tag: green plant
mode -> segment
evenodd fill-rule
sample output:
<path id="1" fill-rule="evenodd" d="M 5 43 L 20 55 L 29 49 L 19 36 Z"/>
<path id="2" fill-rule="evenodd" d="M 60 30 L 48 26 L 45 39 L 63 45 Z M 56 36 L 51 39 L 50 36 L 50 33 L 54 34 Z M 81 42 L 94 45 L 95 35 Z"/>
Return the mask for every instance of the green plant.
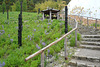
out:
<path id="1" fill-rule="evenodd" d="M 55 58 L 55 60 L 59 59 L 58 55 L 56 53 Z"/>
<path id="2" fill-rule="evenodd" d="M 73 47 L 75 46 L 75 32 L 72 33 L 74 34 L 72 34 L 67 38 L 70 38 L 70 46 Z M 81 37 L 80 33 L 77 33 L 77 40 L 80 41 Z M 74 36 L 73 37 L 73 35 L 74 35 Z"/>
<path id="3" fill-rule="evenodd" d="M 77 33 L 77 39 L 79 42 L 81 38 L 81 34 L 79 33 Z"/>
<path id="4" fill-rule="evenodd" d="M 36 46 L 38 43 L 38 47 L 40 47 L 40 49 L 44 47 L 53 42 L 59 38 L 66 33 L 64 31 L 65 27 L 64 26 L 64 21 L 56 20 L 56 19 L 52 21 L 48 20 L 49 19 L 42 20 L 38 20 L 37 17 L 38 14 L 37 13 L 23 12 L 23 22 L 22 39 L 22 45 L 19 49 L 18 40 L 18 18 L 19 12 L 9 12 L 10 17 L 9 20 L 9 24 L 4 23 L 6 19 L 6 13 L 4 14 L 0 13 L 0 30 L 5 30 L 2 32 L 6 32 L 1 35 L 0 36 L 0 60 L 1 60 L 5 62 L 5 67 L 32 67 L 30 66 L 36 67 L 40 65 L 40 54 L 26 62 L 24 61 L 26 57 L 27 57 L 36 52 L 39 50 Z M 53 46 L 49 48 L 50 52 L 50 53 L 48 54 L 53 55 L 56 53 L 60 52 L 60 51 L 64 46 L 64 39 L 62 40 Z M 42 45 L 43 42 L 45 42 L 45 46 Z M 69 28 L 71 31 L 70 25 Z"/>
<path id="5" fill-rule="evenodd" d="M 92 24 L 90 25 L 95 27 L 95 23 Z M 100 24 L 97 24 L 97 28 L 98 26 L 99 28 Z"/>
<path id="6" fill-rule="evenodd" d="M 71 36 L 70 42 L 70 46 L 73 47 L 75 46 L 75 36 L 73 36 L 72 38 Z"/>

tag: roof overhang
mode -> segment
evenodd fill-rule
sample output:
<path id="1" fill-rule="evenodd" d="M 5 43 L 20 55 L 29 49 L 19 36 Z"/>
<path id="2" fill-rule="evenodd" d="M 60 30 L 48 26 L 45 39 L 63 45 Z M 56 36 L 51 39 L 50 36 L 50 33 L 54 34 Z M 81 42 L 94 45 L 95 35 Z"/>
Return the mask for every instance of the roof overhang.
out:
<path id="1" fill-rule="evenodd" d="M 40 12 L 49 13 L 51 10 L 52 13 L 56 13 L 61 11 L 60 10 L 54 9 L 47 9 Z"/>

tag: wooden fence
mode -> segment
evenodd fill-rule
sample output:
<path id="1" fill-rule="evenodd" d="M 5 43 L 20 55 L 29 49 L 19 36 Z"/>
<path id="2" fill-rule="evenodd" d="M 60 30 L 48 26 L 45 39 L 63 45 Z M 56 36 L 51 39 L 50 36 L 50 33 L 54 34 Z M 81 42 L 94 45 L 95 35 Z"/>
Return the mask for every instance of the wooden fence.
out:
<path id="1" fill-rule="evenodd" d="M 45 47 L 41 49 L 35 53 L 26 58 L 25 61 L 27 61 L 32 58 L 36 56 L 41 53 L 41 67 L 44 67 L 44 51 L 51 47 L 51 46 L 56 44 L 56 43 L 60 41 L 64 38 L 65 38 L 65 44 L 64 42 L 65 46 L 65 59 L 67 56 L 67 50 L 66 52 L 67 48 L 66 49 L 67 45 L 67 37 L 65 36 L 67 36 L 73 32 L 74 30 L 75 32 L 75 43 L 76 41 L 75 46 L 77 46 L 77 31 L 78 21 L 77 23 L 76 19 L 73 20 L 76 22 L 76 27 L 69 32 L 64 35 L 55 41 L 51 43 Z M 70 18 L 71 18 L 71 17 L 70 16 Z M 73 18 L 72 17 L 72 19 L 73 19 Z"/>

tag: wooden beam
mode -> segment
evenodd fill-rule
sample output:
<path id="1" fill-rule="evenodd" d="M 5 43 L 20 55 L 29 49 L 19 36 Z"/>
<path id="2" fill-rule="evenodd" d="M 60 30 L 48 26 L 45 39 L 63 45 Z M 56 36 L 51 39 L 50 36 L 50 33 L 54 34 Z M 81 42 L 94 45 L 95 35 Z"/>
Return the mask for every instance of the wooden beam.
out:
<path id="1" fill-rule="evenodd" d="M 41 67 L 44 67 L 44 50 L 41 54 Z"/>
<path id="2" fill-rule="evenodd" d="M 65 37 L 64 47 L 65 49 L 65 60 L 69 59 L 67 58 L 68 54 L 67 49 L 67 37 Z"/>
<path id="3" fill-rule="evenodd" d="M 87 27 L 89 25 L 88 18 L 87 16 Z"/>
<path id="4" fill-rule="evenodd" d="M 95 25 L 95 29 L 97 29 L 97 20 L 96 18 Z"/>
<path id="5" fill-rule="evenodd" d="M 68 35 L 70 34 L 78 28 L 75 28 L 73 29 L 69 32 L 64 35 L 55 41 L 51 43 L 45 47 L 41 49 L 35 53 L 26 58 L 25 61 L 27 61 L 32 58 L 43 52 L 43 51 L 47 49 L 53 45 L 57 43 L 67 36 Z M 78 23 L 77 22 L 77 24 L 78 24 Z M 76 27 L 77 27 L 77 26 L 76 25 Z"/>
<path id="6" fill-rule="evenodd" d="M 59 19 L 59 12 L 57 12 L 57 19 Z"/>

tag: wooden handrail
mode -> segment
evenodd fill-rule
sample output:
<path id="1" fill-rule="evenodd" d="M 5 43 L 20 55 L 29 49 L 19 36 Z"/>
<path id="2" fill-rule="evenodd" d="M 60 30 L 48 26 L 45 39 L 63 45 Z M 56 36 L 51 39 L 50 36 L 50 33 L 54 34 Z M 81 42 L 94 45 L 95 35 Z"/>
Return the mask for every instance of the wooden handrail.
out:
<path id="1" fill-rule="evenodd" d="M 97 30 L 98 19 L 99 21 L 100 19 L 98 18 L 89 17 L 85 16 L 79 16 L 80 17 L 86 17 L 87 19 L 87 26 L 89 26 L 89 18 L 96 20 L 95 21 L 95 30 Z M 71 15 L 73 16 L 77 16 L 79 15 Z M 81 23 L 81 18 L 80 21 Z"/>
<path id="2" fill-rule="evenodd" d="M 99 18 L 88 17 L 88 18 L 90 18 L 100 20 Z M 79 16 L 81 17 L 86 17 L 88 16 Z M 71 15 L 73 16 L 77 16 L 79 15 Z"/>
<path id="3" fill-rule="evenodd" d="M 50 47 L 60 41 L 71 33 L 77 29 L 78 22 L 77 22 L 75 18 L 76 26 L 76 27 L 69 32 L 64 35 L 55 41 L 51 43 L 45 47 L 41 49 L 35 53 L 26 58 L 25 61 L 27 61 L 32 58 L 43 52 Z"/>

